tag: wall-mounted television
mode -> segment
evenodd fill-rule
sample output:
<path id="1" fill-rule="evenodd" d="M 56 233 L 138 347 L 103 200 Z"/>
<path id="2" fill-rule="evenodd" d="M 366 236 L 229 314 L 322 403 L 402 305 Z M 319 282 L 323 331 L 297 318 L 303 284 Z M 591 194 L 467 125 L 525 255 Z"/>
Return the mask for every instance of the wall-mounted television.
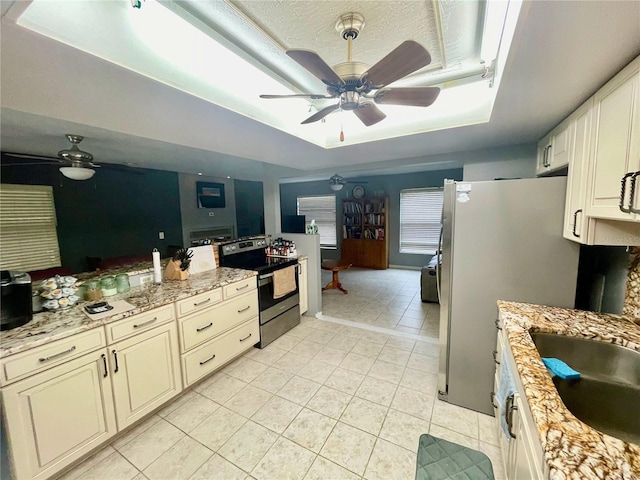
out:
<path id="1" fill-rule="evenodd" d="M 197 198 L 197 202 L 198 208 L 225 208 L 225 191 L 223 183 L 201 182 L 196 182 Z"/>
<path id="2" fill-rule="evenodd" d="M 305 223 L 306 217 L 303 215 L 282 215 L 282 222 L 281 231 L 284 233 L 305 233 Z"/>

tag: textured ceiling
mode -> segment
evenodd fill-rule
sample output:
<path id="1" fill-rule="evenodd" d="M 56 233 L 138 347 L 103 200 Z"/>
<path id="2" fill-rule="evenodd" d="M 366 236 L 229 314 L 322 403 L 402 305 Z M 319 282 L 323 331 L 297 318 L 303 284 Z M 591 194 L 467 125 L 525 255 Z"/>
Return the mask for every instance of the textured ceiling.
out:
<path id="1" fill-rule="evenodd" d="M 432 55 L 432 67 L 440 68 L 443 64 L 443 57 L 440 47 L 440 37 L 433 3 L 420 1 L 377 2 L 365 1 L 304 1 L 282 2 L 259 2 L 248 0 L 231 3 L 285 49 L 303 49 L 316 51 L 330 66 L 347 61 L 347 42 L 341 38 L 335 28 L 336 22 L 342 14 L 350 12 L 359 12 L 365 17 L 365 26 L 353 45 L 353 59 L 371 66 L 382 58 L 380 53 L 409 39 L 414 40 L 423 45 Z"/>
<path id="2" fill-rule="evenodd" d="M 86 136 L 83 146 L 99 161 L 117 163 L 135 162 L 138 166 L 186 172 L 203 171 L 210 175 L 228 175 L 244 178 L 260 171 L 241 162 L 240 157 L 310 172 L 327 170 L 342 173 L 411 165 L 420 170 L 446 160 L 460 161 L 460 152 L 536 141 L 563 119 L 640 52 L 640 1 L 525 1 L 510 53 L 505 59 L 504 75 L 490 122 L 334 149 L 323 149 L 261 123 L 120 67 L 109 62 L 27 30 L 3 17 L 2 27 L 0 140 L 3 150 L 49 156 L 68 145 L 63 135 L 72 132 Z M 232 45 L 247 52 L 260 47 L 280 54 L 275 65 L 289 60 L 278 42 L 289 42 L 289 36 L 256 16 L 257 27 L 247 20 L 243 5 L 225 1 L 167 2 L 175 8 L 192 11 L 206 24 L 210 24 Z M 478 33 L 477 1 L 438 1 L 446 59 L 449 65 L 467 57 L 454 52 L 464 52 Z M 354 59 L 370 62 L 379 60 L 402 40 L 387 40 L 385 32 L 376 34 L 378 51 L 366 59 L 367 43 L 374 35 L 375 27 L 366 2 L 359 9 L 368 24 L 354 46 Z M 320 49 L 320 44 L 309 46 L 330 63 L 343 61 L 347 48 L 332 28 L 347 2 L 328 2 L 338 6 L 325 22 L 326 42 L 335 42 L 333 49 Z M 407 19 L 401 39 L 415 38 L 413 18 Z M 307 16 L 301 20 L 314 35 L 321 21 Z M 218 29 L 216 22 L 224 17 L 238 20 L 226 30 Z M 253 36 L 272 36 L 275 41 L 258 46 Z M 477 28 L 471 34 L 461 26 L 467 16 Z M 296 2 L 280 0 L 262 3 L 289 5 Z M 393 11 L 396 2 L 370 2 L 387 5 Z M 11 3 L 1 2 L 3 15 Z M 16 1 L 18 11 L 29 3 Z M 475 4 L 476 14 L 467 9 Z M 305 49 L 302 43 L 290 46 Z"/>

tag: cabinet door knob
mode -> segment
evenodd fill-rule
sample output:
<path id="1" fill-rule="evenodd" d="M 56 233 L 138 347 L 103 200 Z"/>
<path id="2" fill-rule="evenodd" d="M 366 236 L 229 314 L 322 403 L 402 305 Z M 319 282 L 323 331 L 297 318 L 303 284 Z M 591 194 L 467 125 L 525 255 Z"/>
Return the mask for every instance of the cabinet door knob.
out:
<path id="1" fill-rule="evenodd" d="M 576 233 L 577 221 L 578 214 L 582 212 L 582 209 L 579 209 L 575 211 L 573 217 L 573 224 L 572 233 L 575 237 L 580 238 L 580 234 Z"/>
<path id="2" fill-rule="evenodd" d="M 622 177 L 621 182 L 621 191 L 619 201 L 619 208 L 622 212 L 626 213 L 630 213 L 631 211 L 629 207 L 625 206 L 626 189 L 627 179 L 635 175 L 633 172 L 629 172 Z M 634 201 L 632 197 L 631 202 Z"/>

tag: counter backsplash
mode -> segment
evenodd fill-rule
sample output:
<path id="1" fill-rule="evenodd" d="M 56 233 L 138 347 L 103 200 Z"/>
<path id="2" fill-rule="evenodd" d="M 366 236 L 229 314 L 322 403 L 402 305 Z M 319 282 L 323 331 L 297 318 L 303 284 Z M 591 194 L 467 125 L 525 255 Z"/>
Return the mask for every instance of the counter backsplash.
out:
<path id="1" fill-rule="evenodd" d="M 640 247 L 633 247 L 631 253 L 631 261 L 628 275 L 626 292 L 625 296 L 624 313 L 634 319 L 636 323 L 640 324 Z"/>

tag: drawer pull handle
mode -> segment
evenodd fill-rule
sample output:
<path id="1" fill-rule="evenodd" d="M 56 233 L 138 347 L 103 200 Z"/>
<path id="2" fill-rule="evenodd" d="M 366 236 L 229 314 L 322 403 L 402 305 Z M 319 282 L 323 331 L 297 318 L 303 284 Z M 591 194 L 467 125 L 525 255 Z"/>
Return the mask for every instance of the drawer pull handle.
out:
<path id="1" fill-rule="evenodd" d="M 499 319 L 495 319 L 494 321 L 496 329 L 500 331 L 502 330 L 502 327 L 500 325 Z"/>
<path id="2" fill-rule="evenodd" d="M 493 392 L 494 391 L 490 392 L 490 396 L 491 404 L 494 409 L 496 409 L 499 407 L 494 403 L 495 393 Z"/>
<path id="3" fill-rule="evenodd" d="M 48 357 L 39 358 L 39 362 L 44 362 L 49 361 L 54 359 L 72 352 L 76 350 L 76 346 L 72 346 L 71 348 L 62 352 L 52 355 Z"/>
<path id="4" fill-rule="evenodd" d="M 207 325 L 203 327 L 197 328 L 196 331 L 199 332 L 200 332 L 209 328 L 213 326 L 213 322 L 212 322 Z"/>
<path id="5" fill-rule="evenodd" d="M 247 306 L 246 308 L 239 310 L 236 312 L 240 313 L 244 312 L 250 309 L 250 306 Z"/>
<path id="6" fill-rule="evenodd" d="M 114 359 L 115 364 L 114 373 L 117 373 L 119 370 L 117 355 L 117 351 L 114 349 L 112 352 Z"/>
<path id="7" fill-rule="evenodd" d="M 105 379 L 108 375 L 108 371 L 106 355 L 102 353 L 101 357 L 103 361 L 104 370 L 104 374 L 103 376 Z"/>
<path id="8" fill-rule="evenodd" d="M 194 303 L 193 306 L 195 307 L 203 305 L 211 301 L 211 298 L 207 298 L 207 299 L 201 302 Z"/>
<path id="9" fill-rule="evenodd" d="M 513 394 L 506 398 L 506 405 L 505 418 L 509 433 L 512 438 L 516 438 L 516 435 L 512 432 L 513 420 L 513 412 L 519 408 L 514 404 L 515 398 Z"/>
<path id="10" fill-rule="evenodd" d="M 236 291 L 239 291 L 245 289 L 249 287 L 249 284 L 247 284 L 241 287 L 236 287 Z"/>
<path id="11" fill-rule="evenodd" d="M 252 336 L 251 332 L 247 337 L 241 339 L 238 341 L 242 342 L 248 339 Z"/>
<path id="12" fill-rule="evenodd" d="M 215 354 L 213 355 L 209 358 L 203 361 L 199 362 L 201 366 L 202 365 L 203 365 L 213 360 L 216 356 Z"/>
<path id="13" fill-rule="evenodd" d="M 155 317 L 154 318 L 146 322 L 144 322 L 140 324 L 135 324 L 134 323 L 133 328 L 140 328 L 151 324 L 158 320 L 158 319 L 159 318 Z"/>
<path id="14" fill-rule="evenodd" d="M 498 354 L 497 350 L 494 350 L 493 353 L 493 358 L 494 362 L 498 365 L 500 365 L 500 363 L 501 362 L 497 361 L 497 352 Z"/>

